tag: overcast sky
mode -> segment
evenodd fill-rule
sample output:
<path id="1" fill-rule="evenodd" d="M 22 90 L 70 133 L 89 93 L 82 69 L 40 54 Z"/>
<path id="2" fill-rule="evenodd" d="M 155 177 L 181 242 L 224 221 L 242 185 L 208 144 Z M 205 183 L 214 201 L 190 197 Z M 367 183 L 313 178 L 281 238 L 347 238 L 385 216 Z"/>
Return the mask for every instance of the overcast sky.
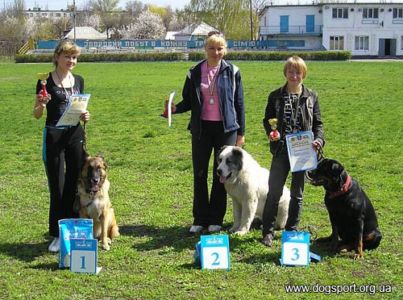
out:
<path id="1" fill-rule="evenodd" d="M 66 8 L 68 4 L 72 4 L 74 0 L 25 0 L 26 7 L 27 9 L 32 8 L 35 6 L 39 6 L 43 9 L 49 9 L 53 10 L 64 9 Z M 190 0 L 140 0 L 146 4 L 152 4 L 160 6 L 166 6 L 170 5 L 174 9 L 179 8 L 183 8 L 187 4 L 189 4 Z M 271 0 L 274 4 L 278 5 L 285 4 L 308 4 L 312 3 L 312 0 Z M 402 3 L 403 0 L 340 0 L 338 1 L 342 3 L 364 2 L 366 3 L 371 2 Z M 7 6 L 6 5 L 14 3 L 14 0 L 0 0 L 1 5 Z M 87 0 L 75 0 L 77 8 L 80 8 L 80 5 L 84 4 Z M 125 3 L 129 0 L 120 0 L 118 5 L 123 9 L 125 7 Z"/>

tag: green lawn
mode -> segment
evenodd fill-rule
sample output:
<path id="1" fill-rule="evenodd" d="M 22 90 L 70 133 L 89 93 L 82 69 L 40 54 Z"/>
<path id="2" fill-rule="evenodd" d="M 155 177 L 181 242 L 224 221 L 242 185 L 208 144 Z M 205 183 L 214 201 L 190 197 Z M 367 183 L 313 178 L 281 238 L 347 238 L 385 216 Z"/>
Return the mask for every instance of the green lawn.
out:
<path id="1" fill-rule="evenodd" d="M 104 267 L 98 276 L 76 274 L 58 268 L 58 256 L 47 252 L 48 190 L 41 154 L 43 120 L 34 120 L 32 113 L 37 72 L 51 71 L 52 64 L 24 64 L 0 63 L 0 299 L 265 299 L 328 299 L 327 292 L 331 285 L 341 288 L 355 284 L 357 293 L 341 293 L 337 299 L 367 299 L 374 287 L 376 292 L 371 299 L 402 299 L 402 243 L 399 231 L 402 227 L 402 174 L 403 166 L 402 145 L 403 109 L 402 94 L 403 62 L 380 62 L 308 62 L 308 77 L 304 83 L 319 93 L 327 143 L 324 155 L 341 161 L 349 173 L 361 183 L 376 209 L 383 239 L 378 250 L 365 253 L 364 259 L 355 261 L 343 255 L 334 255 L 314 246 L 312 250 L 323 256 L 323 261 L 308 267 L 282 267 L 277 263 L 280 256 L 280 233 L 277 233 L 273 248 L 269 249 L 260 244 L 261 231 L 256 230 L 243 237 L 230 236 L 231 271 L 201 271 L 193 262 L 194 246 L 198 239 L 186 234 L 192 222 L 192 175 L 190 135 L 186 129 L 189 114 L 175 115 L 172 128 L 168 128 L 166 119 L 159 117 L 166 97 L 173 89 L 177 92 L 176 103 L 179 99 L 187 71 L 193 62 L 154 63 L 80 63 L 75 71 L 85 78 L 86 92 L 92 94 L 89 106 L 92 118 L 87 127 L 88 147 L 91 154 L 102 153 L 108 162 L 111 185 L 110 195 L 122 234 L 113 244 L 109 252 L 99 251 L 99 265 Z M 264 166 L 269 166 L 271 157 L 261 122 L 269 91 L 283 84 L 282 62 L 243 62 L 236 63 L 241 69 L 245 93 L 247 126 L 246 149 Z M 330 226 L 323 202 L 323 189 L 306 185 L 301 227 L 315 226 L 320 237 L 330 234 Z M 321 286 L 321 293 L 286 293 L 285 285 Z M 229 200 L 226 225 L 232 223 L 232 208 Z M 380 293 L 380 287 L 392 288 L 392 293 Z"/>

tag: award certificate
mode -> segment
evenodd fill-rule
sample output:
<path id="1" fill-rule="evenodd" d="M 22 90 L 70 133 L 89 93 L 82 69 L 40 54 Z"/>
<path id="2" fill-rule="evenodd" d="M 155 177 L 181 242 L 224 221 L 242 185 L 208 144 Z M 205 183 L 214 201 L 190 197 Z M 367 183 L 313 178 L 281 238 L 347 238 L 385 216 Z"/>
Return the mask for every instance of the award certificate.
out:
<path id="1" fill-rule="evenodd" d="M 312 145 L 313 141 L 313 133 L 310 131 L 304 131 L 300 132 L 286 135 L 286 141 L 288 152 L 291 172 L 303 171 L 316 169 L 317 165 L 317 155 Z"/>
<path id="2" fill-rule="evenodd" d="M 73 126 L 77 125 L 80 120 L 80 117 L 81 113 L 87 109 L 88 103 L 91 95 L 89 94 L 74 94 L 69 97 L 69 103 L 65 111 L 61 117 L 56 125 L 57 126 Z"/>
<path id="3" fill-rule="evenodd" d="M 167 105 L 168 113 L 168 126 L 171 127 L 172 121 L 172 108 L 171 106 L 175 95 L 175 91 L 171 93 L 170 93 L 168 101 L 168 107 Z"/>

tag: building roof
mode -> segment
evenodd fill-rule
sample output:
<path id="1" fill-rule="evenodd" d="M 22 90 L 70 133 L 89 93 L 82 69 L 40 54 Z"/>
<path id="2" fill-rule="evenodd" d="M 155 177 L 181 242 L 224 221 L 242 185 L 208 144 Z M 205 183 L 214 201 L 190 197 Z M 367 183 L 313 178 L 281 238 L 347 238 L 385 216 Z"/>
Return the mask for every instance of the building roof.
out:
<path id="1" fill-rule="evenodd" d="M 175 35 L 179 35 L 200 36 L 207 36 L 209 32 L 214 31 L 218 31 L 217 29 L 203 22 L 199 23 L 201 24 L 193 24 L 189 25 L 180 31 L 175 34 Z"/>
<path id="2" fill-rule="evenodd" d="M 77 27 L 75 28 L 76 34 L 75 38 L 78 39 L 99 40 L 103 40 L 107 39 L 107 37 L 106 33 L 102 33 L 91 27 L 85 26 L 83 27 Z M 64 38 L 74 39 L 74 27 Z"/>

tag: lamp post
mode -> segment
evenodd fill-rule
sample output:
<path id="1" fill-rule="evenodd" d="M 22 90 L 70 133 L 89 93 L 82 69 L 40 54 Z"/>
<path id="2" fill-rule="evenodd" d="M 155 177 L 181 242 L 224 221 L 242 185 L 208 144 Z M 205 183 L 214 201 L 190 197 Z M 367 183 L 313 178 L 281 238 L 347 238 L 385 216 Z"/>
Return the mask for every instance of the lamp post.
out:
<path id="1" fill-rule="evenodd" d="M 251 40 L 254 40 L 253 27 L 253 21 L 252 6 L 252 0 L 248 1 L 250 2 L 250 28 L 251 36 Z"/>

